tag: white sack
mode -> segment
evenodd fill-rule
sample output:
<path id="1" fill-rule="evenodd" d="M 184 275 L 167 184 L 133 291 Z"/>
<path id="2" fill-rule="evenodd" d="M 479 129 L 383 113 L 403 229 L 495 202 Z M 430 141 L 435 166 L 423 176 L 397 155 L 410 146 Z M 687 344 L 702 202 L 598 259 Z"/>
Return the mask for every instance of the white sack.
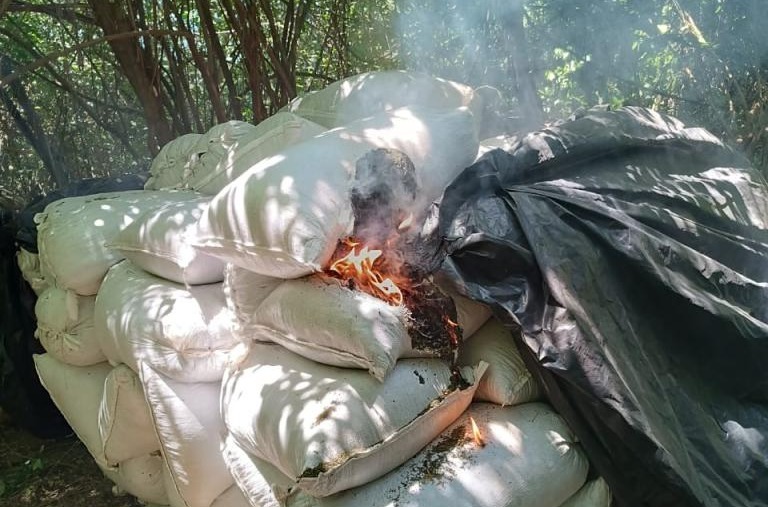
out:
<path id="1" fill-rule="evenodd" d="M 401 107 L 412 106 L 444 110 L 467 106 L 474 112 L 480 111 L 479 98 L 469 86 L 419 73 L 395 70 L 387 71 L 367 72 L 338 81 L 321 90 L 309 93 L 295 99 L 283 109 L 289 111 L 329 128 L 333 128 L 345 125 L 351 122 Z"/>
<path id="2" fill-rule="evenodd" d="M 320 365 L 276 345 L 255 343 L 249 355 L 238 368 L 227 372 L 222 389 L 222 409 L 227 429 L 245 451 L 269 462 L 304 489 L 315 495 L 322 496 L 363 484 L 391 470 L 413 455 L 456 419 L 468 405 L 474 392 L 474 379 L 481 375 L 485 366 L 463 369 L 471 387 L 460 390 L 452 387 L 450 366 L 438 359 L 405 359 L 400 361 L 382 384 L 363 371 Z"/>
<path id="3" fill-rule="evenodd" d="M 438 197 L 449 182 L 475 158 L 477 142 L 469 111 L 459 110 L 438 113 L 421 110 L 400 109 L 327 132 L 285 150 L 256 164 L 216 195 L 200 222 L 197 248 L 251 271 L 278 278 L 297 278 L 322 269 L 332 255 L 338 240 L 350 232 L 353 220 L 349 192 L 350 179 L 358 158 L 374 148 L 392 148 L 404 152 L 412 161 L 422 185 L 420 196 L 425 204 Z"/>
<path id="4" fill-rule="evenodd" d="M 529 402 L 538 398 L 540 394 L 538 385 L 525 365 L 509 331 L 505 328 L 501 322 L 494 318 L 490 320 L 471 337 L 460 346 L 458 363 L 462 365 L 471 365 L 481 361 L 488 362 L 488 369 L 478 385 L 475 395 L 476 400 L 487 401 L 502 405 L 516 405 Z"/>
<path id="5" fill-rule="evenodd" d="M 189 183 L 190 177 L 197 172 L 200 165 L 215 166 L 215 163 L 211 164 L 204 164 L 203 162 L 206 157 L 210 155 L 217 159 L 224 155 L 230 148 L 236 145 L 243 139 L 252 137 L 258 128 L 250 123 L 238 120 L 232 120 L 215 125 L 199 138 L 194 149 L 195 152 L 200 154 L 199 162 L 196 167 L 191 167 L 189 171 L 184 175 L 184 185 L 188 187 Z"/>
<path id="6" fill-rule="evenodd" d="M 393 306 L 380 299 L 357 290 L 351 290 L 334 279 L 312 276 L 293 280 L 287 280 L 271 291 L 256 309 L 249 322 L 240 325 L 253 339 L 276 342 L 294 352 L 317 362 L 334 366 L 366 369 L 377 379 L 383 380 L 399 358 L 418 357 L 434 357 L 435 353 L 413 349 L 407 326 L 409 316 L 407 308 Z M 491 313 L 486 306 L 453 294 L 459 322 L 465 337 L 471 335 Z M 246 319 L 241 316 L 240 323 Z"/>
<path id="7" fill-rule="evenodd" d="M 211 507 L 251 507 L 251 505 L 246 498 L 241 490 L 237 486 L 233 485 L 218 497 L 211 505 Z"/>
<path id="8" fill-rule="evenodd" d="M 116 474 L 111 470 L 106 470 L 105 475 L 116 483 L 118 493 L 126 492 L 136 497 L 142 502 L 157 505 L 168 505 L 168 499 L 165 489 L 162 471 L 165 462 L 160 454 L 157 452 L 152 454 L 130 459 L 119 463 Z"/>
<path id="9" fill-rule="evenodd" d="M 404 307 L 395 307 L 380 299 L 360 291 L 351 290 L 334 279 L 326 279 L 314 276 L 293 280 L 287 280 L 272 291 L 257 309 L 254 319 L 257 324 L 252 327 L 255 337 L 265 336 L 292 351 L 317 362 L 334 366 L 366 369 L 379 380 L 383 380 L 394 366 L 397 358 L 412 356 L 411 340 L 406 327 L 407 311 Z"/>
<path id="10" fill-rule="evenodd" d="M 224 273 L 223 289 L 228 308 L 233 315 L 233 330 L 238 339 L 245 342 L 259 339 L 259 334 L 254 327 L 258 325 L 256 313 L 263 300 L 284 280 L 255 273 L 238 267 L 232 264 L 227 264 Z"/>
<path id="11" fill-rule="evenodd" d="M 209 507 L 217 497 L 233 484 L 234 480 L 227 470 L 220 449 L 224 427 L 219 408 L 221 382 L 193 383 L 176 382 L 152 370 L 145 364 L 141 364 L 141 378 L 156 430 L 160 440 L 162 452 L 168 465 L 173 490 L 169 496 L 181 498 L 187 507 Z"/>
<path id="12" fill-rule="evenodd" d="M 226 140 L 211 145 L 191 172 L 185 179 L 184 186 L 208 195 L 214 195 L 260 160 L 275 155 L 287 147 L 325 132 L 326 128 L 291 113 L 284 112 L 275 114 L 249 129 L 245 130 L 237 137 L 232 136 Z"/>
<path id="13" fill-rule="evenodd" d="M 221 284 L 187 287 L 153 276 L 134 266 L 126 260 L 111 268 L 96 299 L 95 324 L 105 355 L 113 364 L 124 363 L 138 373 L 138 362 L 144 362 L 157 371 L 182 382 L 206 382 L 220 380 L 224 370 L 230 363 L 238 360 L 245 353 L 245 345 L 240 343 L 232 334 L 232 319 L 225 302 Z"/>
<path id="14" fill-rule="evenodd" d="M 434 280 L 443 293 L 451 297 L 455 305 L 457 313 L 457 322 L 460 326 L 462 330 L 462 338 L 466 339 L 473 335 L 492 315 L 490 308 L 486 305 L 463 296 L 453 289 L 443 273 L 438 273 Z"/>
<path id="15" fill-rule="evenodd" d="M 98 422 L 99 406 L 103 397 L 105 379 L 112 369 L 106 362 L 83 367 L 68 365 L 57 360 L 51 354 L 33 355 L 37 372 L 42 384 L 79 439 L 81 440 L 100 467 L 109 468 L 103 456 L 103 450 L 99 433 Z"/>
<path id="16" fill-rule="evenodd" d="M 30 286 L 36 295 L 40 296 L 49 285 L 48 281 L 46 281 L 40 268 L 39 254 L 30 252 L 20 247 L 16 255 L 18 265 L 23 278 Z"/>
<path id="17" fill-rule="evenodd" d="M 83 367 L 68 365 L 58 361 L 48 354 L 34 356 L 35 365 L 42 384 L 46 388 L 55 404 L 104 473 L 123 490 L 145 501 L 160 504 L 168 504 L 160 472 L 163 459 L 158 455 L 147 455 L 127 460 L 114 467 L 110 467 L 105 458 L 99 431 L 99 409 L 103 394 L 105 380 L 112 368 L 106 363 Z"/>
<path id="18" fill-rule="evenodd" d="M 448 292 L 449 296 L 453 299 L 457 313 L 457 323 L 461 326 L 463 339 L 467 339 L 477 332 L 482 326 L 491 316 L 491 311 L 488 306 L 457 294 Z"/>
<path id="19" fill-rule="evenodd" d="M 588 482 L 577 492 L 561 505 L 561 507 L 610 507 L 612 498 L 612 495 L 608 485 L 602 477 Z"/>
<path id="20" fill-rule="evenodd" d="M 141 383 L 137 375 L 125 365 L 119 365 L 110 372 L 105 381 L 103 398 L 100 405 L 98 422 L 99 432 L 105 457 L 108 463 L 116 464 L 132 458 L 143 456 L 159 450 L 160 446 L 151 417 L 149 407 L 146 401 Z"/>
<path id="21" fill-rule="evenodd" d="M 228 468 L 234 479 L 237 487 L 248 501 L 250 506 L 257 507 L 278 507 L 284 504 L 286 499 L 295 486 L 295 482 L 283 474 L 272 465 L 246 452 L 235 440 L 232 435 L 228 435 L 225 439 L 222 450 L 223 456 Z"/>
<path id="22" fill-rule="evenodd" d="M 488 404 L 473 404 L 465 414 L 424 449 L 398 469 L 371 483 L 326 498 L 316 499 L 301 493 L 287 502 L 288 507 L 437 507 L 454 506 L 491 507 L 557 507 L 584 484 L 589 466 L 588 461 L 567 424 L 547 405 L 536 403 L 506 408 Z M 472 439 L 470 417 L 474 419 L 482 434 L 485 446 L 479 445 Z"/>
<path id="23" fill-rule="evenodd" d="M 94 312 L 95 296 L 79 296 L 71 291 L 67 291 L 54 287 L 50 287 L 41 294 L 36 303 L 35 310 L 37 325 L 35 335 L 41 343 L 45 350 L 58 360 L 65 363 L 78 366 L 86 366 L 102 362 L 106 360 L 99 343 L 94 326 Z"/>
<path id="24" fill-rule="evenodd" d="M 187 507 L 186 503 L 182 498 L 179 493 L 171 473 L 166 458 L 163 461 L 163 480 L 168 499 L 168 503 L 170 507 Z"/>
<path id="25" fill-rule="evenodd" d="M 173 189 L 181 188 L 185 173 L 189 171 L 192 165 L 196 164 L 201 153 L 196 151 L 198 143 L 204 136 L 200 134 L 193 133 L 183 135 L 167 143 L 153 160 L 150 166 L 150 176 L 144 187 L 147 190 Z"/>
<path id="26" fill-rule="evenodd" d="M 116 236 L 107 246 L 117 250 L 134 264 L 152 274 L 181 284 L 196 285 L 221 282 L 223 278 L 224 263 L 218 259 L 198 251 L 192 247 L 197 229 L 197 222 L 211 201 L 209 197 L 190 192 L 186 201 L 169 203 L 143 214 Z"/>
<path id="27" fill-rule="evenodd" d="M 49 204 L 42 213 L 36 215 L 35 220 L 38 224 L 38 246 L 42 273 L 51 273 L 55 285 L 63 289 L 72 290 L 82 295 L 95 295 L 107 270 L 123 258 L 119 252 L 107 248 L 106 243 L 110 241 L 121 231 L 147 210 L 154 209 L 167 202 L 186 200 L 187 194 L 169 191 L 148 191 L 138 190 L 65 198 Z"/>

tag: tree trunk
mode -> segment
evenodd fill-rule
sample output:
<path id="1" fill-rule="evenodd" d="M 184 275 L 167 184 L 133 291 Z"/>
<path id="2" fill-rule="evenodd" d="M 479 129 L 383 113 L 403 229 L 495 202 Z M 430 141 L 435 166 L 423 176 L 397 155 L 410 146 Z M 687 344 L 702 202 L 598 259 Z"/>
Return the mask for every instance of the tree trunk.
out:
<path id="1" fill-rule="evenodd" d="M 500 13 L 502 26 L 506 28 L 504 40 L 507 54 L 510 60 L 509 74 L 515 84 L 516 94 L 525 125 L 530 128 L 535 128 L 541 125 L 544 119 L 543 108 L 531 70 L 528 45 L 524 25 L 524 8 L 521 0 L 513 0 L 508 3 L 495 0 L 493 4 L 494 11 Z"/>
<path id="2" fill-rule="evenodd" d="M 160 67 L 152 55 L 143 49 L 138 38 L 109 40 L 109 43 L 124 74 L 135 91 L 143 109 L 148 128 L 148 143 L 151 154 L 156 154 L 162 146 L 173 138 L 173 133 L 164 109 L 159 79 Z M 89 0 L 97 24 L 108 35 L 135 31 L 136 28 L 128 14 L 122 8 L 123 3 L 100 0 Z"/>
<path id="3" fill-rule="evenodd" d="M 9 84 L 8 89 L 0 87 L 0 99 L 13 119 L 17 127 L 34 149 L 58 187 L 64 186 L 69 180 L 69 174 L 63 166 L 59 152 L 49 141 L 43 129 L 38 116 L 20 80 L 15 80 Z M 12 73 L 13 65 L 7 57 L 0 57 L 0 78 Z"/>

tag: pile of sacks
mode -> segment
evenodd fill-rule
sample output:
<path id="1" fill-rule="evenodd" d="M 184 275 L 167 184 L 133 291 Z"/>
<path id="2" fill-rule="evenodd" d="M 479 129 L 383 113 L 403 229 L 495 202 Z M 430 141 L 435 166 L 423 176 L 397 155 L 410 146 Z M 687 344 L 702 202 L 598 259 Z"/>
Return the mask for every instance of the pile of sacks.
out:
<path id="1" fill-rule="evenodd" d="M 151 504 L 185 507 L 432 505 L 448 501 L 451 505 L 502 506 L 608 505 L 611 496 L 601 479 L 586 482 L 589 463 L 566 423 L 543 402 L 506 329 L 482 306 L 452 293 L 463 332 L 458 380 L 447 362 L 411 348 L 405 310 L 321 276 L 339 240 L 349 235 L 354 224 L 348 190 L 357 159 L 375 148 L 397 149 L 411 158 L 420 184 L 422 207 L 437 199 L 446 185 L 482 151 L 476 134 L 483 112 L 482 98 L 469 87 L 422 75 L 384 71 L 353 77 L 298 100 L 257 126 L 229 121 L 203 135 L 189 134 L 167 144 L 153 162 L 145 190 L 62 199 L 37 216 L 39 258 L 26 254 L 20 264 L 39 294 L 37 335 L 48 353 L 34 358 L 42 381 L 80 439 L 115 486 Z"/>

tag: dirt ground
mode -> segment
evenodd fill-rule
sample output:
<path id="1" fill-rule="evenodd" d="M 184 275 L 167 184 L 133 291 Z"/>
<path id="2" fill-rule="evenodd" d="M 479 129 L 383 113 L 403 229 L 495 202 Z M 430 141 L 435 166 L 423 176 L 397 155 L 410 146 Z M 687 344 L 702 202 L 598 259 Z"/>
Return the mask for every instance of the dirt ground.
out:
<path id="1" fill-rule="evenodd" d="M 140 503 L 132 496 L 115 496 L 112 492 L 112 482 L 105 478 L 81 442 L 74 436 L 61 440 L 42 440 L 18 428 L 12 426 L 0 416 L 0 507 L 140 507 Z"/>

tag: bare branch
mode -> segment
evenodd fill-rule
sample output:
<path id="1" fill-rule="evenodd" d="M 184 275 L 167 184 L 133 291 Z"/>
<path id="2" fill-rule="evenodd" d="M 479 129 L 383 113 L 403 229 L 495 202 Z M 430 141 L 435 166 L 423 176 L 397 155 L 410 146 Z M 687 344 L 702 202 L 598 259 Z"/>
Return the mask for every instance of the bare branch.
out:
<path id="1" fill-rule="evenodd" d="M 22 66 L 2 79 L 0 79 L 0 87 L 4 87 L 26 73 L 44 66 L 48 63 L 60 57 L 104 42 L 122 39 L 134 38 L 148 36 L 154 37 L 173 36 L 185 37 L 189 40 L 193 39 L 192 33 L 170 30 L 161 30 L 153 29 L 151 30 L 142 30 L 108 35 L 80 43 L 71 47 L 49 53 L 44 57 L 28 64 Z"/>

